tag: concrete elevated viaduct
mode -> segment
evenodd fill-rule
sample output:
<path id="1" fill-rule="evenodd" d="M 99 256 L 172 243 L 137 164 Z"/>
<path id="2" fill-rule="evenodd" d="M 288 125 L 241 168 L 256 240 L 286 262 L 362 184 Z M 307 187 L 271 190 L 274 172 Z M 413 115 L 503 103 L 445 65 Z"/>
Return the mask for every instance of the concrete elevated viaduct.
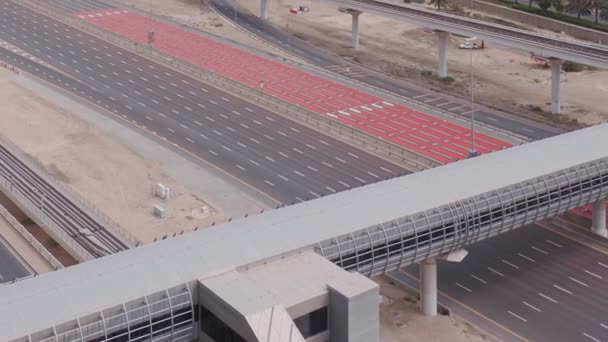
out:
<path id="1" fill-rule="evenodd" d="M 378 341 L 378 287 L 367 278 L 414 263 L 422 263 L 422 300 L 426 315 L 436 313 L 436 260 L 456 253 L 472 243 L 561 214 L 580 206 L 596 202 L 597 210 L 592 229 L 599 235 L 606 235 L 604 200 L 608 195 L 608 123 L 574 132 L 324 197 L 200 231 L 129 250 L 13 284 L 0 287 L 0 341 L 119 341 L 161 340 L 240 341 Z"/>

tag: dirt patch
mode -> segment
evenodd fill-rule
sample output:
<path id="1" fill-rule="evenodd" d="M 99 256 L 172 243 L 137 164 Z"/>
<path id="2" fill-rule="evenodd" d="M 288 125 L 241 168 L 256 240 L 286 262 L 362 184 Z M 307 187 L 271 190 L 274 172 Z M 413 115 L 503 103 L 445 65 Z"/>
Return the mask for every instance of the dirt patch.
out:
<path id="1" fill-rule="evenodd" d="M 72 113 L 57 107 L 17 83 L 14 75 L 0 70 L 0 100 L 3 104 L 0 114 L 0 133 L 10 140 L 46 168 L 47 172 L 58 182 L 71 189 L 144 243 L 159 239 L 166 235 L 178 234 L 225 221 L 222 212 L 205 201 L 205 195 L 196 193 L 166 173 L 160 162 L 146 160 L 106 133 Z M 154 187 L 159 183 L 169 187 L 171 195 L 167 201 L 154 196 Z M 153 205 L 160 205 L 167 211 L 163 220 L 153 215 Z M 192 209 L 206 207 L 205 215 L 192 215 Z"/>
<path id="2" fill-rule="evenodd" d="M 380 285 L 381 300 L 380 309 L 381 341 L 401 342 L 412 341 L 435 341 L 468 342 L 495 341 L 494 339 L 480 332 L 474 327 L 466 322 L 447 316 L 425 317 L 419 311 L 419 300 L 416 295 L 400 288 L 386 278 L 380 277 L 373 280 Z"/>

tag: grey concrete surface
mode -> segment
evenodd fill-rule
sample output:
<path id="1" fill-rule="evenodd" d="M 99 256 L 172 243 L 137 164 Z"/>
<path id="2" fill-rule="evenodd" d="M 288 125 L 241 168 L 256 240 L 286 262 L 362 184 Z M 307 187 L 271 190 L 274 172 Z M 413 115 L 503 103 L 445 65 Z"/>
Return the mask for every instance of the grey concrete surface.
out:
<path id="1" fill-rule="evenodd" d="M 15 255 L 11 248 L 7 245 L 6 241 L 0 236 L 0 284 L 5 283 L 21 278 L 28 276 L 32 274 L 30 270 L 23 265 L 19 259 L 19 257 Z"/>
<path id="2" fill-rule="evenodd" d="M 4 10 L 0 14 L 0 38 L 55 66 L 76 79 L 78 83 L 45 69 L 49 80 L 121 116 L 128 121 L 196 156 L 278 202 L 286 204 L 313 198 L 403 174 L 405 170 L 384 160 L 302 126 L 261 108 L 158 65 L 8 1 L 0 2 Z M 24 70 L 46 77 L 41 68 L 31 65 Z"/>

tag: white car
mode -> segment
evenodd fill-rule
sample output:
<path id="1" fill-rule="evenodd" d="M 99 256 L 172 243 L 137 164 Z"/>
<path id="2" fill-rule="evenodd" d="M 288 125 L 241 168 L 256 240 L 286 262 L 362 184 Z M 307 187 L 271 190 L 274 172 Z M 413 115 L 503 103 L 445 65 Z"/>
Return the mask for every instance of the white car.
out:
<path id="1" fill-rule="evenodd" d="M 461 49 L 478 49 L 481 47 L 475 43 L 473 43 L 469 41 L 465 41 L 465 42 L 460 44 L 459 47 Z"/>

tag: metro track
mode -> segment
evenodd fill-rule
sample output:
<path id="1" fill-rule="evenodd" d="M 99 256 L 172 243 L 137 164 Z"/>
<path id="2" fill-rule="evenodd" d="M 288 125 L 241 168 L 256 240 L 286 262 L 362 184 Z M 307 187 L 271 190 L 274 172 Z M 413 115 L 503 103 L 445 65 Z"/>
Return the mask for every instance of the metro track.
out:
<path id="1" fill-rule="evenodd" d="M 12 192 L 17 192 L 24 197 L 39 210 L 45 216 L 62 229 L 73 239 L 95 257 L 99 257 L 129 249 L 129 245 L 86 212 L 77 206 L 60 191 L 51 185 L 14 154 L 5 147 L 0 144 L 0 176 L 8 180 Z M 82 229 L 87 229 L 97 239 L 93 242 L 83 234 Z M 103 246 L 98 246 L 95 242 L 100 242 Z"/>

